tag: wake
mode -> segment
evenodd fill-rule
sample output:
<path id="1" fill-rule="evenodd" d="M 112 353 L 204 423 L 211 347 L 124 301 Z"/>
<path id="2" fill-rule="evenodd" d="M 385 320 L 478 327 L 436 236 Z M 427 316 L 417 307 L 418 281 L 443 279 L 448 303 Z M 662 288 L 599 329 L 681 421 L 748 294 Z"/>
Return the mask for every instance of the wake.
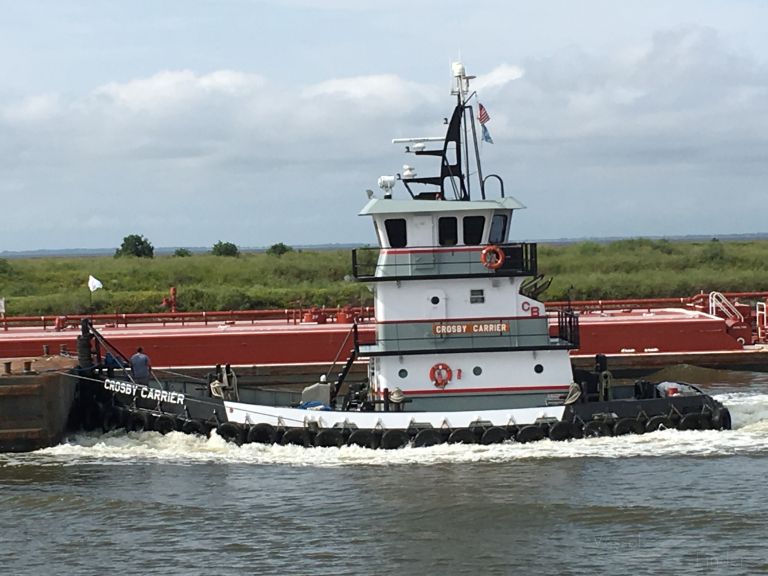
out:
<path id="1" fill-rule="evenodd" d="M 688 456 L 693 457 L 718 457 L 768 454 L 768 394 L 735 392 L 714 396 L 731 411 L 734 430 L 727 431 L 689 431 L 667 430 L 646 434 L 584 439 L 555 442 L 547 439 L 529 444 L 507 443 L 487 446 L 475 445 L 444 444 L 427 448 L 406 448 L 392 451 L 367 449 L 354 446 L 338 448 L 306 448 L 295 446 L 248 444 L 238 446 L 227 442 L 214 433 L 208 438 L 172 432 L 164 436 L 156 432 L 133 432 L 117 431 L 104 434 L 84 433 L 73 436 L 61 445 L 27 454 L 0 454 L 0 466 L 26 465 L 63 466 L 87 464 L 110 465 L 128 465 L 141 462 L 152 462 L 190 466 L 205 463 L 334 467 L 355 465 L 360 466 L 423 465 L 471 462 L 504 462 L 524 460 L 579 458 L 619 458 Z"/>

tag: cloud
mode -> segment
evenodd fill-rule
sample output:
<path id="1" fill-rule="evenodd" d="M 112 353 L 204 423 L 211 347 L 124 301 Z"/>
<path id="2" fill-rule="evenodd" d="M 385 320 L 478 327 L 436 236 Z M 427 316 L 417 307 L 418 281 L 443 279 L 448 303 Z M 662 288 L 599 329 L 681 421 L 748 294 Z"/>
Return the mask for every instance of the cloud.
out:
<path id="1" fill-rule="evenodd" d="M 195 104 L 199 104 L 210 98 L 240 96 L 249 96 L 264 88 L 266 83 L 262 77 L 229 70 L 222 70 L 204 75 L 198 75 L 188 70 L 181 71 L 166 71 L 158 73 L 148 78 L 138 79 L 123 83 L 113 82 L 97 88 L 93 95 L 134 112 L 162 113 L 167 112 L 177 112 L 181 109 L 188 109 Z"/>
<path id="2" fill-rule="evenodd" d="M 36 123 L 49 120 L 60 112 L 59 99 L 58 95 L 54 94 L 42 94 L 29 96 L 15 102 L 10 102 L 0 108 L 0 117 L 6 122 L 10 124 L 24 123 Z"/>
<path id="3" fill-rule="evenodd" d="M 117 245 L 130 230 L 114 216 L 137 206 L 150 206 L 141 231 L 157 246 L 213 242 L 221 238 L 241 245 L 368 240 L 369 223 L 343 216 L 348 226 L 327 225 L 339 221 L 338 206 L 365 200 L 362 190 L 375 186 L 376 178 L 412 161 L 389 143 L 392 137 L 442 135 L 441 119 L 451 113 L 450 76 L 432 84 L 411 80 L 403 74 L 373 74 L 331 78 L 304 85 L 251 72 L 223 69 L 205 73 L 183 70 L 168 70 L 122 82 L 108 82 L 83 94 L 32 94 L 16 97 L 0 94 L 0 178 L 5 217 L 0 243 L 4 249 L 46 247 L 60 240 L 29 217 L 28 197 L 55 212 L 77 214 L 78 224 L 62 234 L 67 246 Z M 668 222 L 670 232 L 693 232 L 702 222 L 737 221 L 754 230 L 765 226 L 756 216 L 726 205 L 706 216 L 700 212 L 737 182 L 741 202 L 762 202 L 768 167 L 768 74 L 765 61 L 732 50 L 715 32 L 705 27 L 662 30 L 648 39 L 609 53 L 585 51 L 572 47 L 512 64 L 501 62 L 473 82 L 491 116 L 490 129 L 496 144 L 483 148 L 486 169 L 504 175 L 508 193 L 519 195 L 530 208 L 554 209 L 541 228 L 539 216 L 527 213 L 519 232 L 532 238 L 589 235 L 608 227 L 594 227 L 594 206 L 600 206 L 601 218 L 628 233 L 641 233 L 660 218 L 656 209 L 678 193 L 700 209 L 696 217 Z M 433 172 L 426 157 L 414 162 L 421 176 Z M 114 223 L 110 238 L 103 227 L 104 217 Z M 631 226 L 623 225 L 627 206 L 633 214 Z M 223 238 L 221 225 L 232 234 Z M 92 216 L 96 206 L 103 218 Z"/>

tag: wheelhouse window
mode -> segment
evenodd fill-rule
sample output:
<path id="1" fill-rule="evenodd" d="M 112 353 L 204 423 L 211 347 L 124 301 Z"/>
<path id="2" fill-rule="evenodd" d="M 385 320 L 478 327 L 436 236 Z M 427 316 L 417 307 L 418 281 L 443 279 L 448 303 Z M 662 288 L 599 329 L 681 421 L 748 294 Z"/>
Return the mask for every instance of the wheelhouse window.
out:
<path id="1" fill-rule="evenodd" d="M 407 246 L 406 220 L 401 218 L 399 219 L 389 219 L 385 220 L 385 227 L 390 248 L 401 248 Z"/>
<path id="2" fill-rule="evenodd" d="M 440 246 L 455 246 L 458 242 L 458 232 L 457 217 L 441 217 L 438 221 L 438 240 Z"/>
<path id="3" fill-rule="evenodd" d="M 482 237 L 485 224 L 485 216 L 468 216 L 463 218 L 463 243 L 466 245 L 478 245 L 482 243 Z"/>
<path id="4" fill-rule="evenodd" d="M 505 242 L 507 235 L 507 224 L 508 218 L 506 214 L 497 214 L 493 216 L 489 238 L 489 243 L 494 244 L 500 244 Z"/>

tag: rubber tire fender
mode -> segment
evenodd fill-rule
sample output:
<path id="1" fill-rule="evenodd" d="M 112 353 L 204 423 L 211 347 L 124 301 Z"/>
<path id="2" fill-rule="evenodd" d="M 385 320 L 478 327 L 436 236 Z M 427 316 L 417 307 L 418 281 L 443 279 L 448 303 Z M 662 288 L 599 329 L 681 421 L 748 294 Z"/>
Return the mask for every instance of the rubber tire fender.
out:
<path id="1" fill-rule="evenodd" d="M 732 422 L 730 412 L 727 408 L 723 406 L 715 409 L 712 416 L 712 423 L 715 429 L 722 430 L 728 430 L 732 429 Z"/>
<path id="2" fill-rule="evenodd" d="M 270 444 L 275 443 L 276 435 L 276 430 L 273 425 L 266 423 L 260 423 L 249 427 L 246 438 L 247 442 L 251 443 Z"/>
<path id="3" fill-rule="evenodd" d="M 207 437 L 209 432 L 207 425 L 201 421 L 197 420 L 189 420 L 184 422 L 182 426 L 182 431 L 186 434 L 193 434 L 202 436 Z"/>
<path id="4" fill-rule="evenodd" d="M 664 415 L 657 415 L 651 417 L 646 424 L 645 428 L 647 432 L 653 432 L 657 431 L 663 427 L 663 429 L 670 429 L 674 428 L 674 424 L 668 416 Z"/>
<path id="5" fill-rule="evenodd" d="M 478 437 L 474 430 L 467 428 L 460 428 L 452 431 L 446 441 L 450 444 L 478 444 Z"/>
<path id="6" fill-rule="evenodd" d="M 522 443 L 535 442 L 543 439 L 545 436 L 544 432 L 540 426 L 533 424 L 531 425 L 523 426 L 518 432 L 516 438 L 517 442 Z"/>
<path id="7" fill-rule="evenodd" d="M 602 437 L 611 436 L 611 429 L 607 423 L 599 420 L 594 420 L 587 422 L 584 426 L 584 438 L 597 437 Z"/>
<path id="8" fill-rule="evenodd" d="M 643 424 L 636 419 L 626 417 L 628 418 L 620 418 L 615 424 L 613 430 L 613 436 L 620 436 L 630 434 L 641 434 L 645 432 L 645 428 Z"/>
<path id="9" fill-rule="evenodd" d="M 358 446 L 363 448 L 376 449 L 378 446 L 380 438 L 371 430 L 363 429 L 359 429 L 352 432 L 347 440 L 347 446 Z"/>
<path id="10" fill-rule="evenodd" d="M 342 431 L 336 428 L 326 428 L 326 429 L 319 430 L 314 439 L 314 445 L 317 447 L 340 447 L 344 445 L 344 437 Z"/>
<path id="11" fill-rule="evenodd" d="M 439 430 L 427 428 L 419 431 L 416 435 L 413 441 L 413 447 L 428 447 L 441 444 L 443 443 L 443 437 Z"/>
<path id="12" fill-rule="evenodd" d="M 701 413 L 688 413 L 683 416 L 677 426 L 677 430 L 699 430 L 701 426 Z"/>
<path id="13" fill-rule="evenodd" d="M 150 429 L 149 424 L 149 420 L 147 414 L 143 412 L 131 411 L 127 414 L 126 423 L 126 430 L 140 432 Z"/>
<path id="14" fill-rule="evenodd" d="M 164 414 L 157 417 L 154 422 L 153 427 L 154 430 L 164 435 L 176 430 L 176 416 L 168 414 Z"/>
<path id="15" fill-rule="evenodd" d="M 242 445 L 243 441 L 243 429 L 238 423 L 232 422 L 225 422 L 218 425 L 216 429 L 217 434 L 226 441 L 238 445 Z"/>
<path id="16" fill-rule="evenodd" d="M 281 445 L 296 445 L 306 447 L 312 446 L 311 439 L 308 431 L 304 428 L 288 428 L 283 435 L 280 441 Z"/>
<path id="17" fill-rule="evenodd" d="M 410 436 L 403 430 L 395 429 L 385 431 L 381 438 L 380 447 L 384 449 L 398 449 L 407 446 L 410 441 Z"/>
<path id="18" fill-rule="evenodd" d="M 571 423 L 562 421 L 558 421 L 551 425 L 549 429 L 549 438 L 554 441 L 561 441 L 568 440 L 572 435 L 571 429 L 572 425 Z"/>

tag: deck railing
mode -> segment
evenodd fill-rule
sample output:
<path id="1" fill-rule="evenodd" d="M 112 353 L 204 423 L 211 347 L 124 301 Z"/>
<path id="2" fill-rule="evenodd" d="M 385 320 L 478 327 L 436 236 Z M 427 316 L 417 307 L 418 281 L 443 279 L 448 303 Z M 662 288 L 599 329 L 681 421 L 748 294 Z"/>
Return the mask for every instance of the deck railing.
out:
<path id="1" fill-rule="evenodd" d="M 509 243 L 497 245 L 504 253 L 503 263 L 496 270 L 484 266 L 481 260 L 481 254 L 485 246 L 461 246 L 449 247 L 441 246 L 421 247 L 410 249 L 359 248 L 352 251 L 352 265 L 354 278 L 361 281 L 390 281 L 436 279 L 471 277 L 488 277 L 535 276 L 538 270 L 537 255 L 537 245 L 533 243 Z"/>

